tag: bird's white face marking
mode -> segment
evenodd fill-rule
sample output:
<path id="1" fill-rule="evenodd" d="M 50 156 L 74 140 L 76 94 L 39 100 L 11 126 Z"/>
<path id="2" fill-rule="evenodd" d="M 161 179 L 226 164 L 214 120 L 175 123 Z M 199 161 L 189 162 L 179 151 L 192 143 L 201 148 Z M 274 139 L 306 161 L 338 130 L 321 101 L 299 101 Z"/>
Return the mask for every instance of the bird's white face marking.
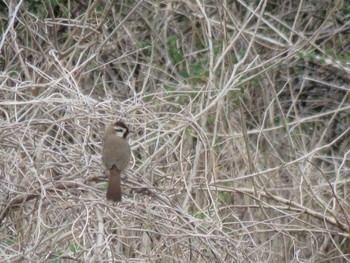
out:
<path id="1" fill-rule="evenodd" d="M 117 126 L 114 127 L 115 133 L 116 135 L 120 137 L 123 137 L 126 131 L 127 130 L 123 127 Z"/>

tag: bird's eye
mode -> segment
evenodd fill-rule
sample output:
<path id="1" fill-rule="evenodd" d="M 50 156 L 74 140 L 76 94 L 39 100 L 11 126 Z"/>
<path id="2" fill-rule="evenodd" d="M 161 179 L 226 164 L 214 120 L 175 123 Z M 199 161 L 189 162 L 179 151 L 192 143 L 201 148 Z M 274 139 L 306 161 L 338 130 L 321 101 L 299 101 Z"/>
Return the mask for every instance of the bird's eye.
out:
<path id="1" fill-rule="evenodd" d="M 118 128 L 117 127 L 116 132 L 123 132 L 123 129 Z"/>

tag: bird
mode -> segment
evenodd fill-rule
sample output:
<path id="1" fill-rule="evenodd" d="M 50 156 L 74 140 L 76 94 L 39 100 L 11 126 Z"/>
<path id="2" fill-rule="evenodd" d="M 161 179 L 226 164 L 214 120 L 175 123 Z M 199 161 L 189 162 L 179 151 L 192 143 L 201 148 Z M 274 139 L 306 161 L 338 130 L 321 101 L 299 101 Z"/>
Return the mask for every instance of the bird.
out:
<path id="1" fill-rule="evenodd" d="M 108 177 L 108 185 L 106 195 L 107 200 L 110 200 L 115 202 L 119 202 L 122 200 L 121 183 L 121 174 L 127 169 L 131 156 L 131 149 L 129 144 L 127 140 L 127 137 L 130 132 L 127 126 L 123 121 L 117 120 L 117 121 L 110 123 L 107 127 L 104 134 L 102 142 L 102 160 L 104 165 L 109 172 Z"/>

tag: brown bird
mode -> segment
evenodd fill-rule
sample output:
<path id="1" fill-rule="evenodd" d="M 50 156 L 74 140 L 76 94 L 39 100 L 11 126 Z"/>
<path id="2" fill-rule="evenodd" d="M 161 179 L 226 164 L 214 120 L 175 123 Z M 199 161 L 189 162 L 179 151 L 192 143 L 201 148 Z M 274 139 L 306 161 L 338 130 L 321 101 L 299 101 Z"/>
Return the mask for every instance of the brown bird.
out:
<path id="1" fill-rule="evenodd" d="M 127 135 L 129 134 L 129 130 L 125 124 L 121 121 L 117 121 L 110 124 L 107 128 L 104 135 L 103 139 L 102 156 L 102 160 L 105 166 L 109 170 L 108 181 L 108 186 L 106 196 L 107 200 L 111 200 L 117 202 L 121 201 L 122 196 L 121 187 L 121 174 L 126 170 L 130 160 L 131 154 L 131 149 L 127 140 Z"/>

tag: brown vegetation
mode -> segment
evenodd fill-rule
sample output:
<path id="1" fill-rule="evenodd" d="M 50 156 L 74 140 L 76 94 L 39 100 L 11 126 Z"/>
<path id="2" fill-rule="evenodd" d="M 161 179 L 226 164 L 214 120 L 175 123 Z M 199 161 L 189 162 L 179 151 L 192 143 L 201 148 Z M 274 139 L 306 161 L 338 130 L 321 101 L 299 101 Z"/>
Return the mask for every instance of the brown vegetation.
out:
<path id="1" fill-rule="evenodd" d="M 229 1 L 190 0 L 178 1 L 89 1 L 69 0 L 41 1 L 1 0 L 0 72 L 0 262 L 308 262 L 348 262 L 350 258 L 350 135 L 349 57 L 350 5 L 347 1 L 285 1 Z M 125 120 L 136 132 L 130 141 L 133 151 L 132 163 L 123 181 L 124 201 L 116 205 L 105 201 L 106 177 L 101 161 L 101 139 L 106 123 L 116 119 Z"/>

